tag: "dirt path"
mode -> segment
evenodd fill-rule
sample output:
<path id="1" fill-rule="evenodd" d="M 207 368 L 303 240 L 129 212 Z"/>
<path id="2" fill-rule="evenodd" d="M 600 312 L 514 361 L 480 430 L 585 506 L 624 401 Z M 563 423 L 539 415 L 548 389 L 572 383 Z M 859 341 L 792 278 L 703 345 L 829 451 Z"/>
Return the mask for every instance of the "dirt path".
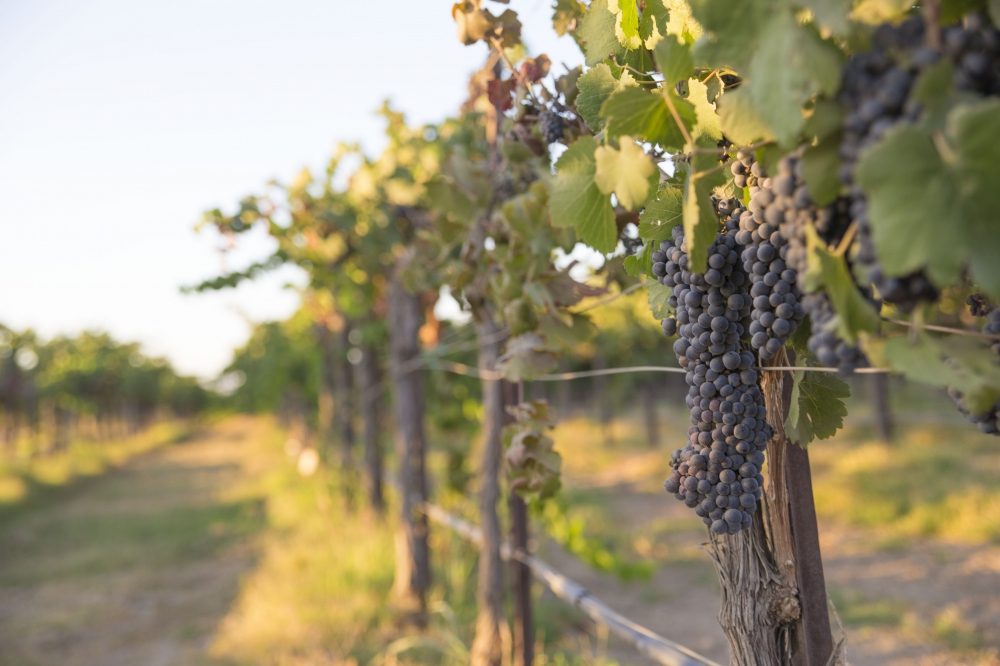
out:
<path id="1" fill-rule="evenodd" d="M 232 491 L 247 474 L 240 452 L 251 433 L 251 422 L 233 418 L 188 441 L 148 454 L 109 474 L 68 490 L 66 496 L 24 512 L 0 526 L 0 664 L 13 666 L 156 665 L 195 663 L 237 592 L 241 575 L 253 565 L 255 556 L 248 539 L 264 522 L 264 507 L 260 498 Z"/>
<path id="2" fill-rule="evenodd" d="M 878 550 L 874 534 L 822 524 L 821 529 L 828 587 L 837 602 L 846 627 L 849 663 L 859 666 L 951 666 L 999 664 L 1000 638 L 995 629 L 1000 613 L 1000 548 L 993 546 L 957 546 L 927 541 L 896 551 Z M 700 549 L 704 534 L 700 523 L 681 505 L 629 478 L 631 469 L 645 467 L 644 461 L 623 459 L 616 469 L 597 476 L 572 478 L 567 485 L 583 490 L 609 514 L 611 523 L 659 564 L 652 580 L 628 583 L 599 573 L 550 542 L 540 546 L 542 556 L 630 618 L 721 663 L 728 663 L 728 650 L 716 619 L 719 601 L 718 586 L 708 555 Z M 633 651 L 610 640 L 608 654 L 623 663 L 644 663 Z M 940 635 L 950 638 L 959 646 L 976 649 L 963 651 L 950 650 Z M 944 618 L 954 617 L 953 626 L 941 626 Z"/>

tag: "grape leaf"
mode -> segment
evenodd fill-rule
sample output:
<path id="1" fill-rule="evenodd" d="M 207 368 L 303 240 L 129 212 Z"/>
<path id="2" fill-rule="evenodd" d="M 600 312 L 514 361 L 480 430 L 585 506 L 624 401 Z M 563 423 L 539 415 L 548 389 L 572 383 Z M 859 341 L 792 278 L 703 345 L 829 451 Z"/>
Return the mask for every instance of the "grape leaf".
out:
<path id="1" fill-rule="evenodd" d="M 620 84 L 614 77 L 608 65 L 602 63 L 590 69 L 578 79 L 577 86 L 579 90 L 576 101 L 576 108 L 580 115 L 592 130 L 599 131 L 603 124 L 603 120 L 599 113 L 602 105 L 618 88 Z"/>
<path id="2" fill-rule="evenodd" d="M 682 213 L 685 236 L 688 246 L 690 270 L 694 272 L 703 272 L 706 267 L 708 249 L 717 236 L 719 225 L 719 221 L 711 203 L 711 196 L 715 187 L 724 183 L 725 179 L 719 168 L 718 158 L 710 153 L 696 153 L 692 158 L 692 166 L 685 183 L 685 194 Z"/>
<path id="3" fill-rule="evenodd" d="M 966 263 L 970 264 L 977 283 L 992 296 L 1000 298 L 1000 262 L 995 261 L 1000 249 L 1000 235 L 996 234 L 995 215 L 1000 208 L 1000 188 L 996 187 L 995 165 L 1000 159 L 1000 145 L 994 138 L 1000 134 L 1000 100 L 989 100 L 958 106 L 949 113 L 944 133 L 917 126 L 901 126 L 888 131 L 880 142 L 863 152 L 856 173 L 856 180 L 868 197 L 873 237 L 882 270 L 889 276 L 903 275 L 924 268 L 936 285 L 945 287 L 958 279 Z M 947 228 L 947 243 L 942 237 L 942 224 Z"/>
<path id="4" fill-rule="evenodd" d="M 654 50 L 654 55 L 658 69 L 663 74 L 664 80 L 669 86 L 677 82 L 688 78 L 693 71 L 693 61 L 690 46 L 681 42 L 675 35 L 668 35 L 657 44 Z"/>
<path id="5" fill-rule="evenodd" d="M 614 53 L 620 48 L 615 34 L 616 24 L 616 16 L 609 11 L 607 0 L 594 0 L 579 23 L 577 34 L 584 44 L 585 61 L 588 66 L 595 65 Z"/>
<path id="6" fill-rule="evenodd" d="M 514 382 L 525 380 L 549 372 L 556 366 L 557 358 L 554 352 L 548 348 L 541 336 L 534 332 L 530 332 L 510 338 L 507 342 L 504 354 L 498 359 L 495 367 L 498 372 L 502 373 L 505 379 Z"/>
<path id="7" fill-rule="evenodd" d="M 614 93 L 607 99 L 601 109 L 601 114 L 606 120 L 607 134 L 612 137 L 626 135 L 638 137 L 657 144 L 668 150 L 678 150 L 684 146 L 685 140 L 680 128 L 670 112 L 665 95 L 669 95 L 680 118 L 687 128 L 693 127 L 696 122 L 694 107 L 688 102 L 680 98 L 671 90 L 660 93 L 652 93 L 638 87 L 630 87 Z"/>
<path id="8" fill-rule="evenodd" d="M 806 227 L 807 251 L 807 260 L 806 287 L 809 292 L 815 291 L 821 288 L 825 290 L 837 315 L 837 330 L 839 337 L 848 342 L 854 343 L 862 332 L 877 332 L 879 325 L 879 318 L 878 314 L 857 288 L 843 255 L 830 251 L 811 225 Z"/>
<path id="9" fill-rule="evenodd" d="M 647 296 L 649 306 L 652 316 L 659 321 L 673 315 L 673 310 L 668 304 L 668 300 L 672 294 L 672 289 L 654 280 L 650 280 L 647 287 L 648 291 Z"/>
<path id="10" fill-rule="evenodd" d="M 722 132 L 737 145 L 749 145 L 760 139 L 773 139 L 772 133 L 757 111 L 749 97 L 749 92 L 744 87 L 722 93 L 717 102 L 718 111 Z"/>
<path id="11" fill-rule="evenodd" d="M 645 3 L 639 25 L 639 34 L 647 48 L 651 48 L 658 42 L 657 38 L 666 34 L 669 17 L 669 12 L 662 0 L 651 0 Z"/>
<path id="12" fill-rule="evenodd" d="M 799 4 L 809 9 L 812 13 L 817 24 L 837 35 L 845 34 L 848 30 L 848 16 L 851 6 L 851 0 L 799 0 Z"/>
<path id="13" fill-rule="evenodd" d="M 651 270 L 652 260 L 651 256 L 656 243 L 650 242 L 645 242 L 642 252 L 625 257 L 623 264 L 626 274 L 635 277 L 648 274 Z"/>
<path id="14" fill-rule="evenodd" d="M 744 87 L 755 112 L 783 146 L 794 144 L 804 124 L 803 106 L 818 93 L 832 94 L 840 84 L 840 52 L 820 37 L 812 26 L 803 25 L 797 20 L 792 7 L 781 5 L 774 7 L 767 3 L 720 3 L 709 0 L 698 0 L 691 5 L 696 17 L 706 30 L 706 37 L 696 47 L 696 61 L 703 60 L 712 66 L 733 68 L 745 75 Z"/>
<path id="15" fill-rule="evenodd" d="M 552 222 L 555 226 L 575 227 L 581 240 L 600 252 L 612 252 L 617 244 L 617 230 L 614 213 L 608 197 L 602 193 L 594 181 L 596 166 L 594 154 L 598 144 L 593 137 L 581 137 L 565 151 L 556 164 L 556 173 L 553 177 L 549 202 Z"/>
<path id="16" fill-rule="evenodd" d="M 819 206 L 824 206 L 833 202 L 839 194 L 841 187 L 841 182 L 839 176 L 839 168 L 840 162 L 838 148 L 839 142 L 832 140 L 826 140 L 805 149 L 802 159 L 803 174 L 811 197 Z"/>
<path id="17" fill-rule="evenodd" d="M 665 34 L 678 36 L 685 44 L 692 44 L 703 35 L 702 27 L 693 17 L 691 8 L 687 0 L 662 0 L 668 12 L 668 19 Z"/>
<path id="18" fill-rule="evenodd" d="M 940 339 L 921 334 L 915 336 L 905 335 L 897 336 L 886 341 L 884 348 L 885 360 L 891 368 L 913 380 L 944 388 L 953 388 L 962 392 L 964 405 L 973 413 L 981 413 L 991 408 L 1000 397 L 1000 366 L 996 365 L 994 352 L 978 341 L 953 335 Z"/>
<path id="19" fill-rule="evenodd" d="M 641 239 L 658 242 L 671 238 L 671 230 L 678 224 L 682 223 L 683 210 L 682 205 L 682 194 L 678 187 L 664 185 L 657 193 L 655 198 L 649 201 L 639 217 L 639 235 Z"/>
<path id="20" fill-rule="evenodd" d="M 609 10 L 616 15 L 615 30 L 616 37 L 621 45 L 630 50 L 639 48 L 642 44 L 639 33 L 639 21 L 638 8 L 635 0 L 613 0 L 608 6 Z"/>
<path id="21" fill-rule="evenodd" d="M 791 14 L 778 10 L 760 35 L 757 49 L 754 53 L 747 70 L 748 86 L 751 98 L 762 119 L 766 122 L 782 145 L 789 145 L 794 142 L 805 122 L 801 107 L 817 93 L 832 93 L 836 91 L 840 81 L 840 59 L 836 49 L 821 39 L 812 29 L 799 25 Z"/>
<path id="22" fill-rule="evenodd" d="M 595 152 L 596 169 L 593 180 L 604 194 L 614 193 L 621 205 L 630 210 L 634 210 L 641 206 L 650 195 L 650 179 L 657 169 L 651 159 L 628 135 L 622 135 L 617 149 L 610 146 L 599 146 Z"/>
<path id="23" fill-rule="evenodd" d="M 795 371 L 793 375 L 793 386 L 788 417 L 784 425 L 784 429 L 790 440 L 804 447 L 815 439 L 826 439 L 834 435 L 843 425 L 843 421 L 848 412 L 845 401 L 850 395 L 850 387 L 841 379 L 830 373 Z"/>
<path id="24" fill-rule="evenodd" d="M 719 117 L 714 104 L 709 101 L 707 86 L 696 78 L 691 78 L 688 83 L 689 92 L 687 100 L 693 106 L 697 121 L 691 133 L 695 139 L 703 137 L 716 141 L 722 138 L 722 134 Z"/>

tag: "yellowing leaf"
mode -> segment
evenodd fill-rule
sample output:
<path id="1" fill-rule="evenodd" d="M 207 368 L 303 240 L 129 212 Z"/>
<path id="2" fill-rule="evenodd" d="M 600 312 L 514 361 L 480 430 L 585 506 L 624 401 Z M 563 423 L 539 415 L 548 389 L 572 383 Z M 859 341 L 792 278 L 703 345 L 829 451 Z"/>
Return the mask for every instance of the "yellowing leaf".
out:
<path id="1" fill-rule="evenodd" d="M 629 136 L 621 136 L 619 149 L 607 146 L 598 147 L 595 153 L 596 170 L 594 180 L 600 190 L 606 194 L 614 193 L 622 205 L 629 210 L 634 210 L 643 204 L 650 194 L 650 176 L 654 173 L 656 168 L 652 161 Z"/>

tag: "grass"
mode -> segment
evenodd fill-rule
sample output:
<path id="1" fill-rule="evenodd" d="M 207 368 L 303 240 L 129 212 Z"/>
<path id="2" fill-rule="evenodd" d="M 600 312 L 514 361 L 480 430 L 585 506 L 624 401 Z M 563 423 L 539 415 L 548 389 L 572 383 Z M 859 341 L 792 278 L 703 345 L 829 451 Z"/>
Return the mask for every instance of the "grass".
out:
<path id="1" fill-rule="evenodd" d="M 166 445 L 179 442 L 191 436 L 192 425 L 177 421 L 165 421 L 156 424 L 134 436 L 118 440 L 103 442 L 80 440 L 74 441 L 65 450 L 39 457 L 11 457 L 0 459 L 0 518 L 23 509 L 35 501 L 56 496 L 54 490 L 68 487 L 81 480 L 98 476 L 134 457 Z"/>
<path id="2" fill-rule="evenodd" d="M 260 556 L 255 570 L 246 577 L 232 609 L 219 626 L 210 649 L 208 663 L 227 666 L 246 664 L 467 664 L 475 614 L 475 550 L 445 529 L 432 529 L 433 590 L 429 602 L 431 613 L 429 627 L 420 633 L 399 625 L 391 597 L 394 562 L 393 528 L 395 507 L 383 518 L 347 508 L 344 489 L 334 472 L 322 467 L 313 476 L 301 477 L 292 464 L 280 455 L 282 434 L 272 429 L 251 455 L 269 470 L 260 481 L 266 501 L 267 524 L 256 539 Z M 576 637 L 581 618 L 558 601 L 543 596 L 536 605 L 539 664 L 598 664 L 594 658 L 578 656 Z"/>

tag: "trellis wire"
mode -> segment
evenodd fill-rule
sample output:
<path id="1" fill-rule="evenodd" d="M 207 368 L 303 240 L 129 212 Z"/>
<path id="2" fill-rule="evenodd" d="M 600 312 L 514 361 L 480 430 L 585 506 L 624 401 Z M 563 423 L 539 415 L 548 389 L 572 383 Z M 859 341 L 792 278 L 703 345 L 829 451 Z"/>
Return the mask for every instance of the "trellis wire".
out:
<path id="1" fill-rule="evenodd" d="M 648 372 L 678 373 L 682 374 L 687 371 L 679 367 L 642 365 L 556 373 L 549 373 L 529 378 L 532 381 L 564 381 L 590 377 Z M 456 374 L 490 380 L 504 379 L 505 375 L 500 371 L 482 369 L 460 362 L 436 359 L 432 367 Z M 758 369 L 763 372 L 799 372 L 840 373 L 837 368 L 802 366 L 766 366 Z M 892 372 L 889 368 L 857 368 L 851 374 L 884 374 Z"/>
<path id="2" fill-rule="evenodd" d="M 504 542 L 501 546 L 501 555 L 506 560 L 515 560 L 527 566 L 549 589 L 558 598 L 579 610 L 596 623 L 604 626 L 618 637 L 627 642 L 644 655 L 665 666 L 720 666 L 717 663 L 634 622 L 606 605 L 578 583 L 560 573 L 547 563 L 528 553 L 511 548 L 510 543 Z M 425 502 L 419 508 L 433 521 L 449 528 L 478 547 L 482 543 L 482 532 L 477 526 L 450 513 L 438 506 Z"/>

